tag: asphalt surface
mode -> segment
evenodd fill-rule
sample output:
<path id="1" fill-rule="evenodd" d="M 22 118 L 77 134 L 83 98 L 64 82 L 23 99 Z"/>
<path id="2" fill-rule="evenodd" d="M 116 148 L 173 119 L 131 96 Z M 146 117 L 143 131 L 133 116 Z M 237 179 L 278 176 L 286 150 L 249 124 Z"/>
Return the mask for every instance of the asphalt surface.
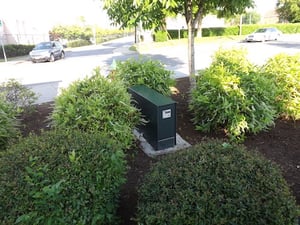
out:
<path id="1" fill-rule="evenodd" d="M 27 56 L 23 59 L 0 63 L 0 82 L 4 82 L 11 78 L 15 79 L 28 86 L 38 93 L 40 96 L 38 103 L 52 100 L 54 96 L 58 94 L 61 88 L 66 88 L 71 83 L 76 80 L 85 78 L 91 74 L 94 68 L 99 67 L 102 74 L 106 76 L 109 72 L 114 61 L 123 61 L 130 58 L 148 57 L 152 59 L 158 60 L 164 64 L 167 69 L 174 72 L 173 78 L 176 78 L 188 76 L 188 58 L 187 47 L 185 44 L 178 46 L 162 46 L 158 48 L 149 47 L 145 49 L 140 53 L 129 49 L 134 43 L 134 36 L 128 36 L 123 38 L 118 39 L 97 45 L 88 46 L 70 49 L 66 47 L 66 58 L 63 60 L 58 60 L 53 63 L 38 63 L 34 64 L 27 60 Z M 286 35 L 278 41 L 259 43 L 247 43 L 242 40 L 229 40 L 195 44 L 195 66 L 196 70 L 204 69 L 208 67 L 212 61 L 212 57 L 219 48 L 245 48 L 248 52 L 249 60 L 258 65 L 265 63 L 268 59 L 276 54 L 284 52 L 290 54 L 300 53 L 300 34 L 296 35 Z"/>

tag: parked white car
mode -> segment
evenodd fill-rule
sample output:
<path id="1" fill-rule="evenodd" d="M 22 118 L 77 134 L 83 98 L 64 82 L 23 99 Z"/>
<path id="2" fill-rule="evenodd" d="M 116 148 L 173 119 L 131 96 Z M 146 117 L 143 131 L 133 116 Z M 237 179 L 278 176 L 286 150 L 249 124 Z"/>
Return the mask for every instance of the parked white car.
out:
<path id="1" fill-rule="evenodd" d="M 277 40 L 282 36 L 282 32 L 276 28 L 260 28 L 251 34 L 247 36 L 245 40 L 248 42 L 255 41 L 259 41 L 261 42 L 266 41 Z"/>

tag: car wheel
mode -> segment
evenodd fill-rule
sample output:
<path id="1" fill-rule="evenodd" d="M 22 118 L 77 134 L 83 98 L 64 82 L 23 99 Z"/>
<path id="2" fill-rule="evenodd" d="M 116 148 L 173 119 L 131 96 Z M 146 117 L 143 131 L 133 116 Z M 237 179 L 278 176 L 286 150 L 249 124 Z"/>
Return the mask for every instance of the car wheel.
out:
<path id="1" fill-rule="evenodd" d="M 55 60 L 55 58 L 53 54 L 51 54 L 50 57 L 49 61 L 52 62 L 56 61 Z"/>
<path id="2" fill-rule="evenodd" d="M 30 60 L 33 62 L 31 63 L 36 63 L 36 61 L 34 60 Z"/>
<path id="3" fill-rule="evenodd" d="M 65 58 L 65 54 L 63 50 L 61 53 L 61 54 L 60 58 L 63 59 Z"/>

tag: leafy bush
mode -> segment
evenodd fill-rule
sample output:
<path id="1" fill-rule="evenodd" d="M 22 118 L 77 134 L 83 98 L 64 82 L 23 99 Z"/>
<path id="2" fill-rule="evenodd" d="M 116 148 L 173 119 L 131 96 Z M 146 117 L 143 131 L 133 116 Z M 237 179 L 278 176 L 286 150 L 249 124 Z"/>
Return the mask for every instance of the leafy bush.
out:
<path id="1" fill-rule="evenodd" d="M 168 33 L 165 31 L 159 31 L 155 32 L 155 41 L 158 42 L 163 42 L 168 41 Z"/>
<path id="2" fill-rule="evenodd" d="M 300 119 L 300 54 L 294 55 L 290 55 L 283 53 L 281 53 L 269 59 L 263 68 L 265 75 L 269 79 L 273 80 L 276 86 L 276 99 L 275 103 L 279 114 L 283 117 L 291 118 L 295 120 Z"/>
<path id="3" fill-rule="evenodd" d="M 236 35 L 240 34 L 239 33 L 239 27 L 237 26 L 233 26 L 229 27 L 218 27 L 206 28 L 202 28 L 202 36 L 205 37 L 223 36 Z"/>
<path id="4" fill-rule="evenodd" d="M 26 87 L 16 80 L 14 79 L 10 79 L 6 82 L 3 82 L 0 86 L 0 98 L 4 101 L 8 102 L 11 106 L 17 113 L 28 112 L 32 111 L 33 110 L 33 106 L 38 97 L 37 96 L 33 91 Z"/>
<path id="5" fill-rule="evenodd" d="M 1 99 L 0 100 L 0 152 L 6 149 L 10 142 L 14 140 L 20 133 L 18 126 L 19 125 L 18 121 L 16 117 L 17 116 L 11 105 Z"/>
<path id="6" fill-rule="evenodd" d="M 5 45 L 5 53 L 7 57 L 12 57 L 23 56 L 28 55 L 31 50 L 33 49 L 34 45 L 21 45 L 11 44 L 9 45 Z M 0 58 L 4 58 L 3 51 L 0 51 Z"/>
<path id="7" fill-rule="evenodd" d="M 98 27 L 92 26 L 84 26 L 72 25 L 64 26 L 61 25 L 53 27 L 49 34 L 50 34 L 50 39 L 52 40 L 56 40 L 63 39 L 65 43 L 63 43 L 69 47 L 77 47 L 90 45 L 93 43 L 99 43 L 110 40 L 122 37 L 124 34 L 132 33 L 129 29 L 124 30 L 116 29 L 115 30 L 109 29 L 103 29 Z"/>
<path id="8" fill-rule="evenodd" d="M 104 132 L 112 138 L 121 142 L 125 148 L 129 147 L 132 143 L 134 136 L 131 130 L 139 123 L 140 115 L 135 107 L 131 105 L 131 101 L 130 96 L 122 82 L 115 80 L 111 81 L 104 77 L 100 73 L 100 69 L 96 68 L 91 77 L 73 82 L 68 88 L 63 90 L 61 94 L 55 99 L 55 103 L 51 118 L 53 121 L 53 126 L 68 130 L 79 129 L 83 131 L 93 132 L 98 131 Z"/>
<path id="9" fill-rule="evenodd" d="M 17 138 L 20 134 L 19 126 L 20 122 L 17 117 L 22 113 L 26 112 L 30 113 L 33 109 L 33 104 L 37 98 L 34 92 L 33 92 L 19 83 L 19 82 L 13 79 L 11 79 L 6 82 L 1 83 L 0 88 L 0 150 L 5 150 L 7 146 Z"/>
<path id="10" fill-rule="evenodd" d="M 246 132 L 256 133 L 267 128 L 273 124 L 276 117 L 276 111 L 273 106 L 275 88 L 272 81 L 261 75 L 258 69 L 250 63 L 247 59 L 245 50 L 238 49 L 224 50 L 220 49 L 215 55 L 212 63 L 210 67 L 200 73 L 198 78 L 196 86 L 191 92 L 191 100 L 189 107 L 193 114 L 193 120 L 197 130 L 204 131 L 210 131 L 215 129 L 224 128 L 228 134 L 230 138 L 237 140 L 243 138 Z"/>
<path id="11" fill-rule="evenodd" d="M 240 30 L 238 25 L 234 25 L 236 26 L 220 27 L 216 27 L 202 28 L 202 37 L 226 36 L 239 35 Z M 300 33 L 300 23 L 278 23 L 276 24 L 268 24 L 267 26 L 270 27 L 275 27 L 282 31 L 283 33 L 288 34 L 293 34 Z M 267 24 L 243 24 L 242 29 L 242 35 L 250 34 L 251 33 L 260 28 L 262 28 L 266 26 L 266 25 Z M 167 30 L 168 34 L 171 39 L 178 39 L 179 37 L 178 31 L 180 34 L 180 38 L 187 38 L 187 33 L 188 33 L 186 29 L 179 29 L 181 30 L 175 29 L 177 30 Z"/>
<path id="12" fill-rule="evenodd" d="M 219 141 L 208 141 L 184 151 L 175 153 L 164 157 L 157 163 L 153 165 L 151 170 L 145 177 L 142 184 L 139 188 L 138 211 L 137 216 L 138 224 L 157 225 L 188 225 L 203 224 L 218 225 L 222 224 L 265 225 L 296 225 L 297 208 L 295 199 L 291 194 L 289 188 L 278 167 L 257 154 L 246 150 L 244 146 L 233 145 Z"/>
<path id="13" fill-rule="evenodd" d="M 169 39 L 173 39 L 188 38 L 188 30 L 184 28 L 182 29 L 177 29 L 173 30 L 171 29 L 167 30 Z M 195 37 L 197 34 L 197 32 L 195 32 Z"/>
<path id="14" fill-rule="evenodd" d="M 106 137 L 97 133 L 89 134 L 74 130 L 68 133 L 64 131 L 53 130 L 41 134 L 41 136 L 31 136 L 10 147 L 7 152 L 3 153 L 0 158 L 0 218 L 1 224 L 38 224 L 42 225 L 47 224 L 65 225 L 66 224 L 115 224 L 116 214 L 116 207 L 120 189 L 120 185 L 125 182 L 126 164 L 123 151 L 117 144 Z"/>
<path id="15" fill-rule="evenodd" d="M 77 39 L 77 40 L 68 41 L 68 47 L 79 47 L 84 46 L 91 45 L 91 42 L 88 40 Z"/>
<path id="16" fill-rule="evenodd" d="M 110 75 L 114 78 L 122 81 L 128 87 L 139 84 L 141 84 L 149 87 L 164 95 L 168 96 L 171 94 L 170 87 L 175 84 L 175 80 L 171 78 L 172 72 L 165 69 L 163 65 L 157 60 L 143 58 L 135 59 L 131 58 L 124 61 L 119 61 L 118 60 L 116 70 Z"/>
<path id="17" fill-rule="evenodd" d="M 89 41 L 93 34 L 92 33 L 92 27 L 82 26 L 77 25 L 73 25 L 65 26 L 60 25 L 52 28 L 53 29 L 49 32 L 50 34 L 51 39 L 55 39 L 60 38 L 70 40 L 79 40 L 77 39 Z"/>

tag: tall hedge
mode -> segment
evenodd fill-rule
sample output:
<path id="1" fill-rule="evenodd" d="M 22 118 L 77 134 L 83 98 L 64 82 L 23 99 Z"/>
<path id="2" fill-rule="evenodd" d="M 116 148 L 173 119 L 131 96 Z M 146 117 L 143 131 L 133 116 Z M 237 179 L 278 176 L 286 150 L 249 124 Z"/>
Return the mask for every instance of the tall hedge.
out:
<path id="1" fill-rule="evenodd" d="M 23 56 L 28 55 L 31 50 L 33 49 L 34 45 L 23 45 L 11 44 L 9 45 L 5 45 L 5 53 L 6 57 L 12 57 Z M 0 54 L 0 58 L 3 58 L 4 60 L 4 57 L 2 49 L 1 48 Z"/>
<path id="2" fill-rule="evenodd" d="M 265 159 L 261 155 L 248 151 L 243 146 L 224 143 L 215 140 L 202 143 L 189 149 L 166 156 L 156 163 L 145 177 L 139 189 L 137 221 L 139 225 L 219 225 L 223 224 L 254 225 L 296 225 L 297 208 L 295 200 L 278 166 Z"/>
<path id="3" fill-rule="evenodd" d="M 71 132 L 59 131 L 51 131 L 45 132 L 40 136 L 31 136 L 22 140 L 17 144 L 12 146 L 0 156 L 0 218 L 1 224 L 16 224 L 41 225 L 50 224 L 61 225 L 72 224 L 76 225 L 107 224 L 116 224 L 116 211 L 120 185 L 125 182 L 126 164 L 124 154 L 119 145 L 99 133 L 88 134 L 75 130 Z"/>

